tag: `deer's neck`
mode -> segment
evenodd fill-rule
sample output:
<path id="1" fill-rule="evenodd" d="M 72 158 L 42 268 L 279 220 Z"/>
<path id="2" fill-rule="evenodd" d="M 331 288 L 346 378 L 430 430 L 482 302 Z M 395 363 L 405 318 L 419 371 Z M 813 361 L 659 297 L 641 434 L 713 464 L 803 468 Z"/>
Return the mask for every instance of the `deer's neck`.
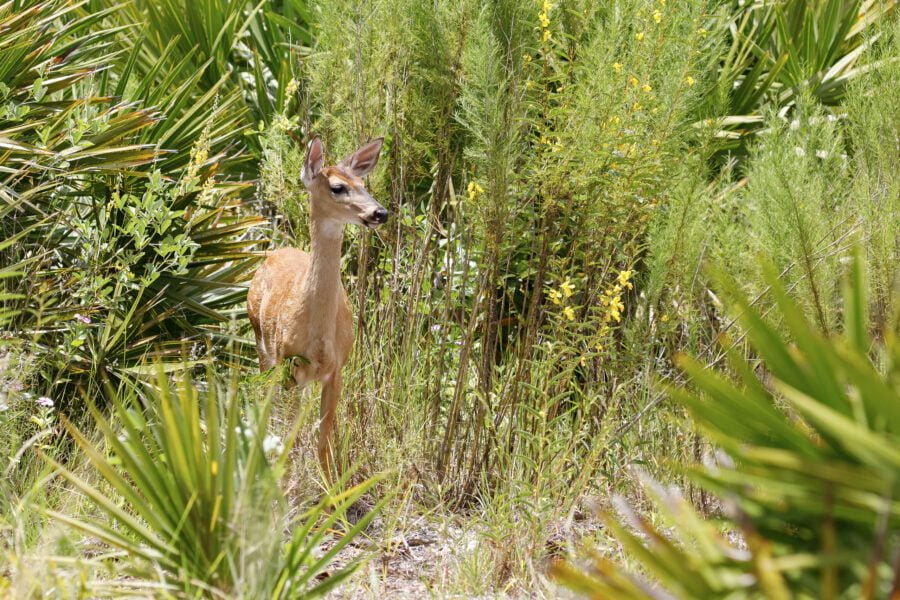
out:
<path id="1" fill-rule="evenodd" d="M 343 232 L 343 226 L 332 222 L 317 222 L 314 217 L 310 223 L 311 250 L 309 270 L 301 288 L 301 315 L 297 315 L 306 323 L 307 330 L 315 336 L 333 335 L 341 289 L 340 266 Z"/>

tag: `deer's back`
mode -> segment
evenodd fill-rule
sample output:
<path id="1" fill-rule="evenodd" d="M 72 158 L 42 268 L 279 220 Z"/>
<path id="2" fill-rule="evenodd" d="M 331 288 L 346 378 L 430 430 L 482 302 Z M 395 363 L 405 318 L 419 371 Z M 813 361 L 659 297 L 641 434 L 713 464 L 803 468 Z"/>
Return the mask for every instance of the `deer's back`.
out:
<path id="1" fill-rule="evenodd" d="M 272 253 L 257 270 L 253 278 L 248 292 L 247 303 L 248 316 L 255 331 L 260 352 L 261 362 L 264 355 L 268 356 L 273 364 L 281 360 L 278 350 L 281 341 L 275 338 L 281 329 L 282 316 L 295 313 L 299 301 L 298 292 L 309 270 L 310 258 L 308 253 L 296 248 L 283 248 Z"/>

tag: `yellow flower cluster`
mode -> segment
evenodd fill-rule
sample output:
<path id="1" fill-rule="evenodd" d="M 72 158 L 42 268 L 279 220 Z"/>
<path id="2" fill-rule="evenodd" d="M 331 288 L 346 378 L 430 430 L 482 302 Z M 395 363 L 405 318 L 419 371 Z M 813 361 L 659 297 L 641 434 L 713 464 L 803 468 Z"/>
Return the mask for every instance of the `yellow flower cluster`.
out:
<path id="1" fill-rule="evenodd" d="M 552 36 L 551 32 L 549 28 L 550 24 L 550 19 L 549 14 L 553 8 L 552 3 L 548 0 L 544 0 L 543 4 L 538 16 L 542 30 L 542 42 L 546 42 L 550 40 Z"/>
<path id="2" fill-rule="evenodd" d="M 576 318 L 573 308 L 567 305 L 563 306 L 565 302 L 574 295 L 575 288 L 570 279 L 568 278 L 560 284 L 559 288 L 551 288 L 546 292 L 548 297 L 553 304 L 563 307 L 562 314 L 567 320 L 572 321 Z"/>
<path id="3" fill-rule="evenodd" d="M 614 286 L 606 291 L 600 298 L 601 304 L 605 307 L 604 322 L 608 323 L 615 319 L 617 323 L 621 321 L 621 315 L 624 308 L 621 297 L 624 290 L 634 288 L 630 280 L 633 274 L 630 270 L 620 271 Z"/>
<path id="4" fill-rule="evenodd" d="M 477 197 L 479 195 L 484 193 L 484 189 L 476 182 L 473 181 L 468 184 L 467 189 L 468 197 L 470 201 L 474 201 Z"/>
<path id="5" fill-rule="evenodd" d="M 598 328 L 593 346 L 597 353 L 602 353 L 605 347 L 604 344 L 607 340 L 611 331 L 611 324 L 614 320 L 617 324 L 621 321 L 622 313 L 625 309 L 622 299 L 622 295 L 626 289 L 632 289 L 633 285 L 631 281 L 633 274 L 632 270 L 623 270 L 618 275 L 615 284 L 602 295 L 600 299 L 603 309 L 603 321 Z"/>

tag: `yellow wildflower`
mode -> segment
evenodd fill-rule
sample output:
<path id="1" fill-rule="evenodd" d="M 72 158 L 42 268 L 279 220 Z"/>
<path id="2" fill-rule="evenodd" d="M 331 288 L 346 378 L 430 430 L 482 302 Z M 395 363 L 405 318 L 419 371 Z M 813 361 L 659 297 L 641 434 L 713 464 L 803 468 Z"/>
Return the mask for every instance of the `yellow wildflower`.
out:
<path id="1" fill-rule="evenodd" d="M 701 36 L 701 37 L 705 37 L 707 34 L 708 33 L 706 29 L 702 27 L 701 27 L 697 29 L 697 34 Z"/>
<path id="2" fill-rule="evenodd" d="M 691 76 L 687 76 L 685 79 L 685 83 L 689 86 L 693 86 L 695 83 L 695 79 L 692 77 Z"/>
<path id="3" fill-rule="evenodd" d="M 655 10 L 653 14 L 653 19 L 656 24 L 660 23 L 662 18 L 662 14 L 660 10 Z"/>
<path id="4" fill-rule="evenodd" d="M 572 296 L 574 291 L 574 287 L 568 278 L 560 285 L 560 289 L 565 297 L 568 298 Z"/>
<path id="5" fill-rule="evenodd" d="M 523 60 L 523 65 L 529 65 L 532 60 L 532 56 L 528 54 L 524 54 L 522 58 Z"/>
<path id="6" fill-rule="evenodd" d="M 668 314 L 663 314 L 660 318 L 660 319 L 662 323 L 666 323 L 669 321 L 669 317 Z"/>
<path id="7" fill-rule="evenodd" d="M 651 86 L 648 84 L 644 84 L 642 88 L 642 89 L 644 92 L 648 92 L 652 91 L 652 86 Z"/>
<path id="8" fill-rule="evenodd" d="M 641 41 L 643 41 L 645 34 L 644 32 L 640 32 L 635 35 L 635 39 L 640 42 Z"/>
<path id="9" fill-rule="evenodd" d="M 637 87 L 639 84 L 639 82 L 637 78 L 633 76 L 631 76 L 629 80 L 630 85 L 634 86 L 632 87 Z"/>
<path id="10" fill-rule="evenodd" d="M 563 310 L 563 314 L 566 319 L 570 321 L 572 321 L 575 319 L 575 315 L 573 310 L 570 306 L 566 306 Z"/>
<path id="11" fill-rule="evenodd" d="M 620 272 L 617 278 L 618 283 L 623 286 L 627 286 L 628 282 L 629 282 L 633 275 L 633 271 L 629 270 L 625 270 Z"/>
<path id="12" fill-rule="evenodd" d="M 640 103 L 636 102 L 632 105 L 631 110 L 634 112 L 641 110 L 642 106 Z"/>
<path id="13" fill-rule="evenodd" d="M 551 32 L 548 28 L 543 31 L 542 40 L 544 42 L 546 42 L 550 40 L 552 36 Z"/>
<path id="14" fill-rule="evenodd" d="M 612 66 L 616 74 L 621 73 L 622 67 L 621 63 L 615 62 Z"/>
<path id="15" fill-rule="evenodd" d="M 550 289 L 547 294 L 552 303 L 557 305 L 561 304 L 562 297 L 562 293 L 554 289 Z"/>
<path id="16" fill-rule="evenodd" d="M 468 196 L 469 200 L 475 200 L 476 197 L 484 192 L 484 189 L 476 182 L 473 181 L 468 184 L 467 188 Z"/>

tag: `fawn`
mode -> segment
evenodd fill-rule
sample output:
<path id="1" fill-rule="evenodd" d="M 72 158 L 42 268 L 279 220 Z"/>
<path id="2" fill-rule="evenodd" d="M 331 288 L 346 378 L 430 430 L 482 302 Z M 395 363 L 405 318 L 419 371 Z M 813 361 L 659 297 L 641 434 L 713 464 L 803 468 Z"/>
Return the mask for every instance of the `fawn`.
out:
<path id="1" fill-rule="evenodd" d="M 383 142 L 382 137 L 369 142 L 335 166 L 324 167 L 324 146 L 317 136 L 309 144 L 301 178 L 309 193 L 311 249 L 309 253 L 296 248 L 279 249 L 270 255 L 256 272 L 250 285 L 247 301 L 248 314 L 255 333 L 260 370 L 266 371 L 291 356 L 291 372 L 286 387 L 303 386 L 312 381 L 320 381 L 322 385 L 318 456 L 326 475 L 331 474 L 336 443 L 335 418 L 342 387 L 341 369 L 347 360 L 353 343 L 352 315 L 341 279 L 340 264 L 344 224 L 356 224 L 373 228 L 387 221 L 388 211 L 367 192 L 362 179 L 375 168 Z"/>

